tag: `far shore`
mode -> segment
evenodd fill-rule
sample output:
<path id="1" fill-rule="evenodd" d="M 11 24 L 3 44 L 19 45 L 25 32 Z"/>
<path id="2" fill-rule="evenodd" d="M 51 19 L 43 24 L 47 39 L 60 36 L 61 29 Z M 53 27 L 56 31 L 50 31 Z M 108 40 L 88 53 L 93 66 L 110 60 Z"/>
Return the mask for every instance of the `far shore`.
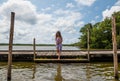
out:
<path id="1" fill-rule="evenodd" d="M 33 46 L 33 44 L 13 44 L 13 46 Z M 36 44 L 36 46 L 55 46 L 55 44 Z M 10 44 L 5 43 L 1 43 L 0 46 L 8 46 Z M 63 46 L 75 46 L 72 44 L 63 44 Z"/>

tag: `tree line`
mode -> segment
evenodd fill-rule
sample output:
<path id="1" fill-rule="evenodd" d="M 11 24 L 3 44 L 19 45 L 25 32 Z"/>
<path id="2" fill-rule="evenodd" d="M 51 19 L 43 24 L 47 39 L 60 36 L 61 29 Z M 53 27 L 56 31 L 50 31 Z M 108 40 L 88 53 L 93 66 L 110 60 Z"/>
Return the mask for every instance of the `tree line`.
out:
<path id="1" fill-rule="evenodd" d="M 80 35 L 79 40 L 79 42 L 72 44 L 75 45 L 76 45 L 80 47 L 81 48 L 85 48 L 86 50 L 87 46 L 87 29 L 89 29 L 90 35 L 90 48 L 93 49 L 112 49 L 112 17 L 106 17 L 103 21 L 99 22 L 98 22 L 93 25 L 90 23 L 86 24 L 81 28 L 79 32 L 83 35 Z M 117 44 L 117 48 L 120 49 L 120 10 L 119 12 L 115 12 L 111 15 L 114 16 L 115 16 L 116 24 L 116 32 Z"/>

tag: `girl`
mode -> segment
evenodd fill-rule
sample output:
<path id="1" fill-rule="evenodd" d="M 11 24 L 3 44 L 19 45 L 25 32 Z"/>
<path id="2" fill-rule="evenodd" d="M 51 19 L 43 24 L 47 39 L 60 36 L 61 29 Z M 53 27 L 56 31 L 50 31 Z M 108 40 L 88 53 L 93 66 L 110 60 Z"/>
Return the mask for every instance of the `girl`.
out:
<path id="1" fill-rule="evenodd" d="M 58 31 L 57 30 L 55 39 L 56 43 L 56 47 L 58 56 L 59 61 L 60 59 L 60 54 L 62 50 L 62 41 L 63 41 L 60 31 Z"/>

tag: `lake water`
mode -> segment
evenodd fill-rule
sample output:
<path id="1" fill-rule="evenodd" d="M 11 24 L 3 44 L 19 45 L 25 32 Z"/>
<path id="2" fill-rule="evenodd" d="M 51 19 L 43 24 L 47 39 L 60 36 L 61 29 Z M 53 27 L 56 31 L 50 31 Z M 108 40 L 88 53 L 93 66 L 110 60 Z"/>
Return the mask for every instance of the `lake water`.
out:
<path id="1" fill-rule="evenodd" d="M 33 46 L 13 46 L 13 50 L 33 50 Z M 54 46 L 36 46 L 36 50 L 56 50 L 56 47 Z M 61 49 L 66 50 L 79 50 L 79 48 L 78 47 L 70 46 L 63 46 L 63 48 Z M 8 46 L 0 46 L 0 50 L 8 50 Z"/>
<path id="2" fill-rule="evenodd" d="M 14 62 L 12 66 L 12 80 L 10 81 L 119 81 L 120 79 L 119 80 L 115 80 L 114 77 L 114 71 L 113 64 L 111 63 L 107 63 L 109 62 L 105 63 L 67 63 L 63 64 L 51 63 L 42 63 L 20 62 Z M 6 80 L 7 74 L 7 63 L 5 62 L 0 62 L 0 81 L 8 81 Z M 120 67 L 119 69 L 119 74 L 120 72 Z"/>
<path id="3" fill-rule="evenodd" d="M 13 62 L 12 67 L 12 80 L 10 81 L 119 81 L 120 79 L 119 80 L 115 80 L 114 77 L 114 71 L 113 64 L 112 62 L 108 63 L 109 62 L 100 63 L 102 62 L 96 63 L 65 63 L 61 64 L 53 63 L 43 63 L 25 62 Z M 0 62 L 0 81 L 7 81 L 7 62 Z M 33 47 L 31 46 L 15 46 L 14 45 L 13 50 L 33 50 Z M 37 46 L 37 50 L 54 50 L 56 49 L 55 46 Z M 64 45 L 63 50 L 79 50 L 79 48 L 75 47 L 69 47 L 65 46 Z M 0 46 L 0 50 L 8 50 L 8 46 Z M 119 64 L 119 74 L 120 72 L 120 62 Z M 120 74 L 119 75 L 120 77 Z"/>

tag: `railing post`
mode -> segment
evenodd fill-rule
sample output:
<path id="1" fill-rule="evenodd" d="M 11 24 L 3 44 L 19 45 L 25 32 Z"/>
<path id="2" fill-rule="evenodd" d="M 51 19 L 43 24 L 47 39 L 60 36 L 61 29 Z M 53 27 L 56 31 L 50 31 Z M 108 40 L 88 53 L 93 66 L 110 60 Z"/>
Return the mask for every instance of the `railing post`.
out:
<path id="1" fill-rule="evenodd" d="M 12 57 L 12 46 L 13 42 L 14 28 L 14 23 L 15 13 L 13 12 L 11 12 L 11 20 L 10 29 L 10 33 L 9 44 L 9 48 L 8 61 L 8 69 L 7 76 L 7 80 L 11 80 L 11 71 Z"/>
<path id="2" fill-rule="evenodd" d="M 89 46 L 90 42 L 90 39 L 89 28 L 87 28 L 87 45 L 88 57 L 89 62 L 90 60 L 90 54 L 89 49 L 90 51 L 90 44 Z"/>
<path id="3" fill-rule="evenodd" d="M 115 79 L 118 79 L 119 75 L 118 77 L 118 61 L 117 52 L 117 48 L 116 35 L 116 25 L 115 18 L 116 17 L 112 16 L 112 36 L 113 48 L 113 52 L 114 66 L 114 73 Z"/>
<path id="4" fill-rule="evenodd" d="M 35 37 L 33 40 L 33 44 L 34 56 L 34 60 L 36 57 L 36 47 L 35 43 L 36 45 L 35 41 Z"/>

